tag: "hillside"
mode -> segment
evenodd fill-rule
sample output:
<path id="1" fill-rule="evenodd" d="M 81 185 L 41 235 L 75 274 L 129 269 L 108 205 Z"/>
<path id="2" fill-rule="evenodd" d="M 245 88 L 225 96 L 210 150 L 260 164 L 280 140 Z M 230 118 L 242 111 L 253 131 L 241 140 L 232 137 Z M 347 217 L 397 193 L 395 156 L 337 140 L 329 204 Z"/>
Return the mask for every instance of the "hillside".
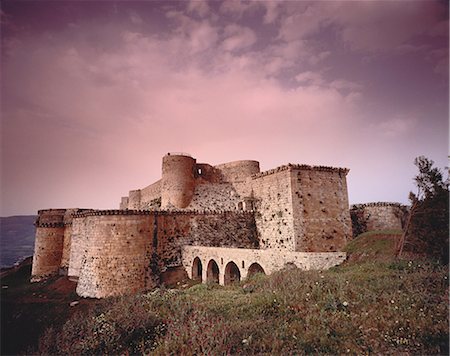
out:
<path id="1" fill-rule="evenodd" d="M 36 216 L 22 216 L 0 217 L 0 267 L 9 267 L 19 260 L 26 257 L 33 255 L 34 247 L 35 230 L 34 223 L 36 219 Z"/>
<path id="2" fill-rule="evenodd" d="M 9 303 L 7 319 L 2 318 L 2 326 L 20 333 L 19 320 L 34 331 L 34 340 L 25 348 L 26 353 L 57 354 L 265 354 L 412 354 L 440 355 L 448 353 L 448 268 L 426 260 L 395 260 L 384 254 L 390 249 L 379 248 L 379 235 L 367 235 L 353 241 L 350 254 L 362 254 L 358 247 L 377 252 L 379 257 L 366 262 L 359 258 L 327 271 L 310 271 L 290 270 L 278 272 L 270 276 L 258 275 L 251 279 L 232 286 L 182 284 L 173 289 L 161 288 L 140 295 L 100 300 L 86 300 L 73 295 L 73 285 L 61 277 L 45 283 L 30 285 L 25 281 L 14 284 L 11 278 L 7 298 L 2 298 L 2 311 L 5 303 Z M 2 350 L 15 351 L 12 345 L 2 345 Z M 14 332 L 1 340 L 14 340 Z M 75 299 L 81 301 L 77 306 L 68 306 Z M 41 332 L 39 347 L 36 339 Z"/>

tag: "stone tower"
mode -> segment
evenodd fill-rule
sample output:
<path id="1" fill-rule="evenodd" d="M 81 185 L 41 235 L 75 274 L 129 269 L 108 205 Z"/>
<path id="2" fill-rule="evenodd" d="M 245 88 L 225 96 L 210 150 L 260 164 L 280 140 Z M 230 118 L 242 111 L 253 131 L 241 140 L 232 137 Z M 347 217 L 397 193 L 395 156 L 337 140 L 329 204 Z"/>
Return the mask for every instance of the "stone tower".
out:
<path id="1" fill-rule="evenodd" d="M 191 201 L 194 194 L 195 186 L 195 176 L 196 160 L 187 154 L 175 153 L 169 153 L 163 157 L 162 165 L 161 196 L 161 209 L 174 208 L 186 208 Z"/>

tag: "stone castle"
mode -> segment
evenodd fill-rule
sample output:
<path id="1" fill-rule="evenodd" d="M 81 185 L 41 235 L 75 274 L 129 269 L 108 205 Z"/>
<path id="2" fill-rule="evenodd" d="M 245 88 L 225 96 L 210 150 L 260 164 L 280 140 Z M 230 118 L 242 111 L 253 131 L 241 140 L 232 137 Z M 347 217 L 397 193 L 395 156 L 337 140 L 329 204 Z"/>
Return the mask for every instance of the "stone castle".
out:
<path id="1" fill-rule="evenodd" d="M 32 270 L 32 281 L 38 281 L 53 275 L 64 274 L 77 282 L 77 292 L 80 296 L 100 298 L 144 291 L 162 283 L 174 283 L 187 277 L 226 285 L 256 272 L 270 273 L 288 266 L 295 266 L 302 269 L 326 269 L 341 263 L 346 257 L 343 248 L 352 235 L 352 219 L 349 207 L 346 178 L 349 169 L 342 168 L 289 164 L 261 173 L 258 161 L 244 160 L 214 166 L 202 163 L 185 153 L 169 153 L 162 159 L 162 176 L 160 180 L 142 189 L 129 191 L 129 197 L 122 197 L 119 210 L 65 209 L 40 210 L 36 225 L 36 236 Z M 364 213 L 371 205 L 352 207 L 358 218 L 365 217 L 363 227 L 367 229 L 367 223 L 380 217 L 379 210 L 374 214 Z M 392 219 L 392 228 L 397 228 L 400 219 Z M 381 215 L 393 215 L 388 207 Z M 395 206 L 384 202 L 383 207 Z"/>

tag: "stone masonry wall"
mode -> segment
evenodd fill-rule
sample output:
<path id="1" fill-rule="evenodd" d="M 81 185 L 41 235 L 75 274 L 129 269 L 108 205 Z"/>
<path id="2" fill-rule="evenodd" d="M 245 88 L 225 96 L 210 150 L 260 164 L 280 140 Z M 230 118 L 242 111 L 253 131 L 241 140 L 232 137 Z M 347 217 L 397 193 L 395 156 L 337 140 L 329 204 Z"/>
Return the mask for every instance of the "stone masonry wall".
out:
<path id="1" fill-rule="evenodd" d="M 261 173 L 255 176 L 252 181 L 252 185 L 255 201 L 255 218 L 257 229 L 261 244 L 261 248 L 265 249 L 270 248 L 280 248 L 295 251 L 295 238 L 292 205 L 291 182 L 291 175 L 288 169 L 279 169 Z"/>
<path id="2" fill-rule="evenodd" d="M 154 286 L 151 268 L 150 270 L 153 246 L 153 215 L 147 214 L 145 215 L 95 215 L 86 217 L 86 251 L 81 262 L 80 274 L 77 287 L 77 292 L 80 296 L 100 298 L 111 296 L 135 293 Z"/>
<path id="3" fill-rule="evenodd" d="M 220 170 L 224 181 L 229 182 L 236 182 L 245 181 L 247 177 L 260 172 L 259 162 L 251 160 L 243 160 L 239 161 L 236 161 L 218 165 L 215 166 L 216 169 Z"/>
<path id="4" fill-rule="evenodd" d="M 82 212 L 89 211 L 92 209 L 66 209 L 63 217 L 64 227 L 64 235 L 63 250 L 61 260 L 60 270 L 60 274 L 67 275 L 69 266 L 70 257 L 70 253 L 72 241 L 72 229 L 73 215 Z"/>
<path id="5" fill-rule="evenodd" d="M 160 262 L 161 272 L 169 268 L 182 266 L 181 246 L 186 245 L 198 245 L 224 247 L 251 248 L 258 248 L 258 242 L 253 214 L 249 213 L 227 212 L 203 212 L 199 213 L 193 212 L 173 213 L 169 214 L 157 215 L 157 249 Z"/>
<path id="6" fill-rule="evenodd" d="M 82 260 L 87 252 L 87 246 L 88 222 L 86 218 L 77 218 L 75 217 L 72 222 L 71 246 L 69 255 L 70 255 L 69 261 L 68 274 L 69 278 L 77 280 L 79 276 L 81 267 Z"/>
<path id="7" fill-rule="evenodd" d="M 174 269 L 182 267 L 181 248 L 182 244 L 198 244 L 210 246 L 223 246 L 245 248 L 258 248 L 255 223 L 252 213 L 245 213 L 213 211 L 209 212 L 189 211 L 146 211 L 115 210 L 111 211 L 94 211 L 76 214 L 72 223 L 72 243 L 69 267 L 69 277 L 78 277 L 77 293 L 82 296 L 97 298 L 131 293 L 149 288 L 158 283 L 160 277 Z"/>
<path id="8" fill-rule="evenodd" d="M 141 190 L 133 190 L 129 192 L 128 205 L 128 209 L 140 209 L 141 203 Z"/>
<path id="9" fill-rule="evenodd" d="M 119 207 L 119 209 L 124 210 L 124 209 L 128 209 L 129 199 L 129 198 L 127 195 L 126 197 L 122 197 L 121 200 Z"/>
<path id="10" fill-rule="evenodd" d="M 211 210 L 215 209 L 220 210 L 237 210 L 237 207 L 240 200 L 240 196 L 237 193 L 233 185 L 229 183 L 205 183 L 203 184 L 197 184 L 195 188 L 194 195 L 192 200 L 188 207 L 189 210 Z"/>
<path id="11" fill-rule="evenodd" d="M 72 235 L 72 222 L 69 222 L 64 224 L 63 250 L 62 253 L 60 265 L 60 274 L 67 274 L 68 272 L 70 256 L 71 239 Z"/>
<path id="12" fill-rule="evenodd" d="M 38 281 L 45 278 L 59 273 L 63 248 L 64 234 L 64 226 L 60 223 L 50 223 L 46 224 L 36 226 L 35 245 L 33 259 L 31 281 Z"/>
<path id="13" fill-rule="evenodd" d="M 353 226 L 353 234 L 355 237 L 360 234 L 367 231 L 384 230 L 402 230 L 402 221 L 407 211 L 405 207 L 398 203 L 380 202 L 375 203 L 358 204 L 352 205 L 350 210 Z"/>
<path id="14" fill-rule="evenodd" d="M 139 209 L 154 209 L 159 207 L 157 203 L 159 200 L 159 204 L 160 206 L 161 198 L 161 180 L 158 180 L 158 181 L 142 189 L 141 190 L 141 201 Z"/>
<path id="15" fill-rule="evenodd" d="M 63 250 L 64 234 L 64 215 L 66 211 L 65 209 L 49 209 L 45 210 L 40 210 L 35 224 L 36 226 L 35 245 L 33 259 L 31 281 L 38 281 L 47 277 L 58 274 L 59 272 Z"/>
<path id="16" fill-rule="evenodd" d="M 345 246 L 347 239 L 351 238 L 351 226 L 346 179 L 347 170 L 324 167 L 292 166 L 292 184 L 293 204 L 296 238 L 296 251 L 315 252 L 340 251 Z"/>
<path id="17" fill-rule="evenodd" d="M 183 264 L 188 274 L 189 278 L 192 278 L 193 261 L 197 256 L 200 260 L 202 265 L 202 281 L 206 282 L 207 267 L 210 260 L 214 260 L 219 268 L 219 280 L 220 284 L 224 284 L 224 276 L 226 267 L 228 263 L 233 262 L 237 265 L 242 279 L 247 277 L 249 267 L 254 263 L 258 263 L 263 269 L 266 274 L 270 274 L 283 268 L 292 265 L 303 270 L 324 270 L 339 264 L 343 262 L 346 258 L 346 252 L 334 252 L 312 253 L 298 252 L 288 251 L 284 249 L 264 249 L 266 250 L 250 249 L 219 248 L 200 246 L 183 246 L 182 250 L 183 254 Z"/>

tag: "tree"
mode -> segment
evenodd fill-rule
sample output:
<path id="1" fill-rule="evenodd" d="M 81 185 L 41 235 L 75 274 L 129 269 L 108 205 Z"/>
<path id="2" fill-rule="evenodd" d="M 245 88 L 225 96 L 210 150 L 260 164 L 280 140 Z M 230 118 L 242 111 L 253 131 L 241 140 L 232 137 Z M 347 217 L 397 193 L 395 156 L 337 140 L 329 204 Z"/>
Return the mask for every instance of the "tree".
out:
<path id="1" fill-rule="evenodd" d="M 444 182 L 442 172 L 437 168 L 433 166 L 434 162 L 424 156 L 420 156 L 415 159 L 414 163 L 417 167 L 419 171 L 418 175 L 414 178 L 417 188 L 417 193 L 410 192 L 409 197 L 411 204 L 410 211 L 405 225 L 403 234 L 399 241 L 397 248 L 397 256 L 400 257 L 406 248 L 411 252 L 415 253 L 424 254 L 430 257 L 439 259 L 444 263 L 448 264 L 449 257 L 448 253 L 449 233 L 449 201 L 448 180 Z"/>

